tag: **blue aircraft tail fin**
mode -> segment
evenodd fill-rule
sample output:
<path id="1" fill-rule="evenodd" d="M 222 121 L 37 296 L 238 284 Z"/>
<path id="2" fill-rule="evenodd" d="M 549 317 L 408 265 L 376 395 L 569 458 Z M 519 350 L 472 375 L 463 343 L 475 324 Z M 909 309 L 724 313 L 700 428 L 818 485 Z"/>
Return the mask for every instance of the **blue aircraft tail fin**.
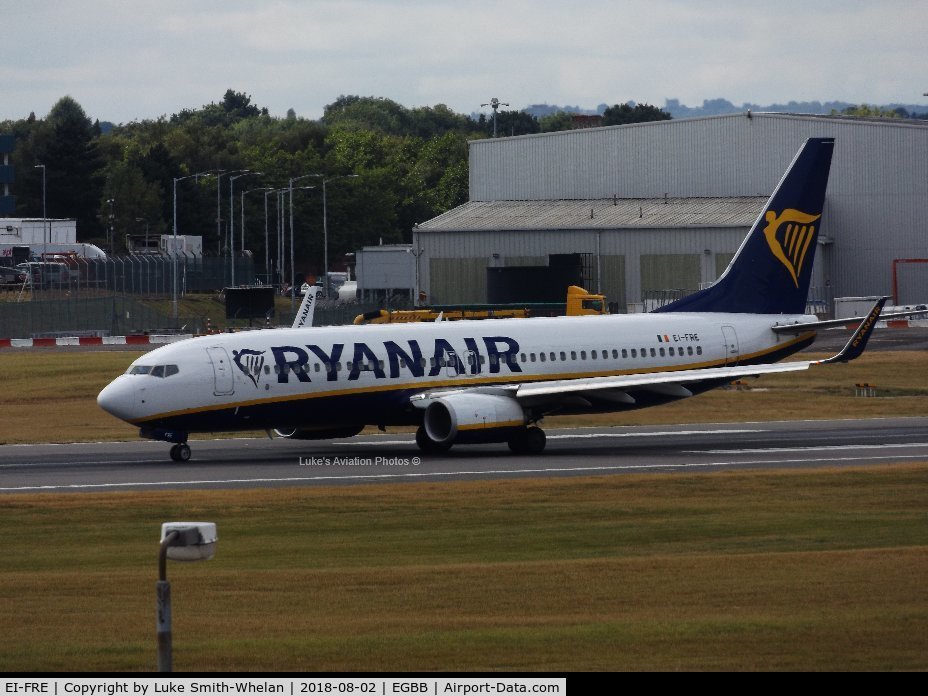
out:
<path id="1" fill-rule="evenodd" d="M 773 314 L 803 314 L 805 309 L 834 143 L 834 138 L 811 138 L 802 146 L 726 270 L 713 285 L 655 310 L 659 312 L 719 312 Z"/>

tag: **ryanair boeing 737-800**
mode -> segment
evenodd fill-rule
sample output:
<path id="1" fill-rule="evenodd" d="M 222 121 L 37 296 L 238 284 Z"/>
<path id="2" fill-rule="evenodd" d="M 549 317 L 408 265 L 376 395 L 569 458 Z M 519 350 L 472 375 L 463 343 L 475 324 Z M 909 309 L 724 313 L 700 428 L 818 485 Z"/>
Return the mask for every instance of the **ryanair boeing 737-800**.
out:
<path id="1" fill-rule="evenodd" d="M 141 436 L 173 443 L 171 458 L 185 462 L 190 456 L 188 433 L 264 429 L 286 437 L 320 439 L 355 436 L 366 425 L 418 425 L 416 441 L 424 451 L 442 451 L 459 442 L 506 442 L 514 452 L 539 453 L 545 446 L 545 434 L 536 424 L 546 414 L 614 411 L 652 406 L 698 394 L 741 377 L 806 369 L 817 364 L 854 359 L 862 350 L 883 304 L 877 305 L 842 352 L 827 360 L 773 364 L 814 342 L 816 329 L 826 324 L 804 313 L 834 143 L 833 139 L 809 139 L 801 148 L 724 274 L 711 286 L 647 314 L 470 321 L 263 330 L 198 337 L 156 349 L 137 360 L 99 394 L 98 404 L 111 414 L 140 427 Z"/>

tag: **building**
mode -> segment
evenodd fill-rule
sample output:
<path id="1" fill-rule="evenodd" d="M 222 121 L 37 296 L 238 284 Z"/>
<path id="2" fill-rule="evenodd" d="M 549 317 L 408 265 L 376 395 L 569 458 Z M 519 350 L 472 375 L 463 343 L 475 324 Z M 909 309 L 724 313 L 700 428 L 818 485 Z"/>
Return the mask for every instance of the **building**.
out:
<path id="1" fill-rule="evenodd" d="M 711 282 L 722 272 L 802 143 L 809 137 L 835 137 L 836 143 L 815 264 L 812 297 L 828 311 L 835 296 L 861 296 L 891 293 L 895 268 L 898 281 L 898 303 L 928 300 L 928 263 L 893 263 L 901 259 L 928 259 L 928 121 L 750 113 L 589 129 L 470 142 L 470 202 L 417 226 L 412 232 L 420 289 L 432 303 L 487 302 L 487 268 L 549 265 L 551 255 L 576 254 L 581 258 L 583 281 L 593 290 L 604 293 L 623 311 L 637 311 Z"/>
<path id="2" fill-rule="evenodd" d="M 400 305 L 405 306 L 413 303 L 415 283 L 415 262 L 411 245 L 401 244 L 384 245 L 365 247 L 356 252 L 356 259 L 357 297 L 361 302 L 386 306 Z"/>

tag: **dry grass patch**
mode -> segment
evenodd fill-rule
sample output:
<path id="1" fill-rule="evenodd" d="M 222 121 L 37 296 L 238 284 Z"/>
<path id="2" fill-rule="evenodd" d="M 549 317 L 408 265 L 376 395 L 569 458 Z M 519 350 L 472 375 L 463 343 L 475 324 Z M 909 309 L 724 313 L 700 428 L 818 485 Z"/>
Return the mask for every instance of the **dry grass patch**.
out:
<path id="1" fill-rule="evenodd" d="M 347 488 L 68 495 L 0 496 L 0 534 L 11 542 L 0 563 L 0 607 L 7 629 L 0 634 L 0 670 L 150 670 L 154 664 L 153 600 L 159 523 L 171 519 L 210 519 L 219 525 L 218 557 L 206 564 L 170 564 L 175 606 L 175 666 L 182 670 L 297 670 L 884 669 L 926 669 L 928 651 L 928 467 L 902 464 L 871 469 L 599 477 L 542 480 L 363 486 Z"/>
<path id="2" fill-rule="evenodd" d="M 549 427 L 755 421 L 792 419 L 857 418 L 928 415 L 928 355 L 921 352 L 896 351 L 868 354 L 851 364 L 824 367 L 796 374 L 776 375 L 749 381 L 750 391 L 718 390 L 684 401 L 655 408 L 612 414 L 549 417 L 544 423 Z M 0 395 L 0 408 L 5 415 L 0 425 L 0 444 L 39 442 L 64 442 L 135 439 L 138 430 L 103 412 L 95 403 L 98 392 L 142 353 L 130 352 L 6 352 L 0 353 L 0 380 L 5 386 Z M 860 381 L 878 385 L 879 398 L 854 398 L 854 385 Z"/>

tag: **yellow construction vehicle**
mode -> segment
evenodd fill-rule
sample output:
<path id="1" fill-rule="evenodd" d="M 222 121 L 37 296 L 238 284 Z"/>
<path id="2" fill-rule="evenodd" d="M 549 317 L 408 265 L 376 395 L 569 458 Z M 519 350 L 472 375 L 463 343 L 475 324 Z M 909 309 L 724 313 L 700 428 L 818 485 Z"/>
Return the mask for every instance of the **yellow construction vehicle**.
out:
<path id="1" fill-rule="evenodd" d="M 447 320 L 508 318 L 524 318 L 542 316 L 576 316 L 609 314 L 604 295 L 591 294 L 581 287 L 569 286 L 565 303 L 535 303 L 492 305 L 457 305 L 433 306 L 411 310 L 378 310 L 359 315 L 353 321 L 354 325 L 420 322 L 433 322 L 439 319 Z"/>

